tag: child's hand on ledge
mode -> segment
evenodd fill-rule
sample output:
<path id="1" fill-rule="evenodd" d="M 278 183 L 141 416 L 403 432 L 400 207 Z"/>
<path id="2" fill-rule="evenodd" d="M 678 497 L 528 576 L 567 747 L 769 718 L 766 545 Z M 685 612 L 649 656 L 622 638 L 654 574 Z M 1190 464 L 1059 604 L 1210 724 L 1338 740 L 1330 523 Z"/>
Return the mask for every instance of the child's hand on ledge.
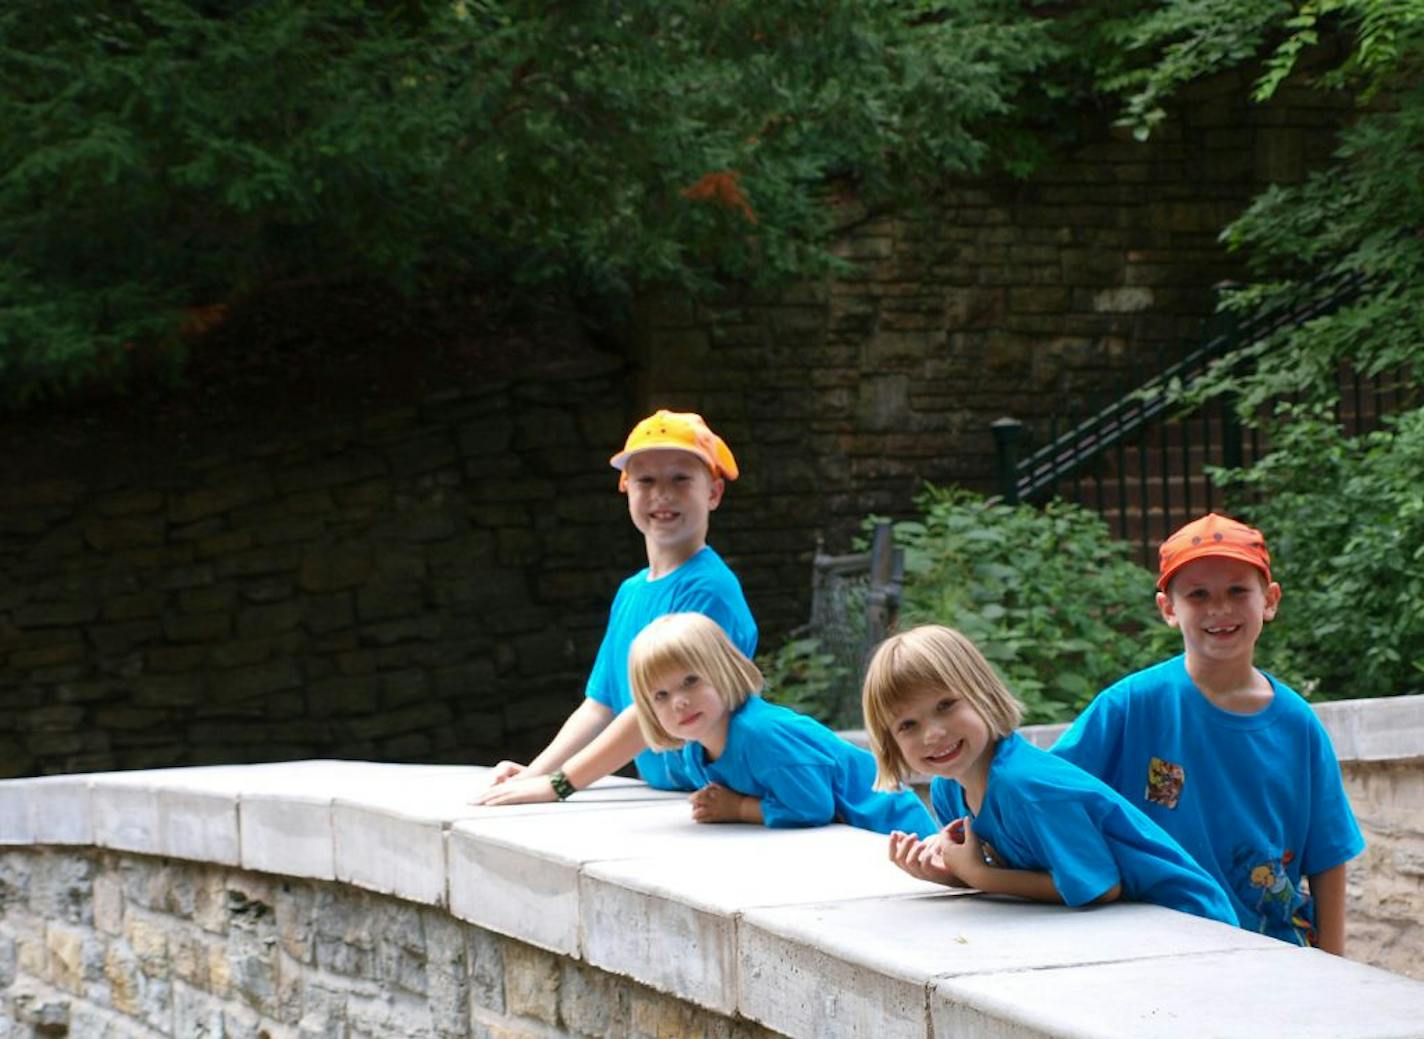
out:
<path id="1" fill-rule="evenodd" d="M 500 805 L 551 802 L 558 800 L 548 775 L 531 774 L 526 771 L 514 778 L 506 777 L 476 794 L 470 803 L 477 805 Z"/>
<path id="2" fill-rule="evenodd" d="M 963 840 L 963 829 L 954 827 L 957 820 L 942 832 L 923 840 L 918 839 L 914 835 L 897 831 L 890 833 L 889 857 L 898 867 L 918 879 L 955 887 L 969 887 L 956 873 L 946 859 L 946 847 Z"/>
<path id="3" fill-rule="evenodd" d="M 489 780 L 489 785 L 493 786 L 503 783 L 525 771 L 526 767 L 524 764 L 509 760 L 503 760 L 493 767 Z"/>
<path id="4" fill-rule="evenodd" d="M 738 822 L 761 823 L 762 819 L 759 799 L 738 794 L 717 784 L 713 783 L 693 793 L 690 797 L 693 820 L 700 823 Z"/>

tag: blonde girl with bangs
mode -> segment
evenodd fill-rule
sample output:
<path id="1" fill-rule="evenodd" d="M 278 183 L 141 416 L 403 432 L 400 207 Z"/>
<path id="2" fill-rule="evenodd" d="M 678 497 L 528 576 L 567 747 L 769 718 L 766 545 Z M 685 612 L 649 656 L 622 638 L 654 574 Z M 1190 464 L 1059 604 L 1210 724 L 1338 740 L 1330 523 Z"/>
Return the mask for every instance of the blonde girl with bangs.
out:
<path id="1" fill-rule="evenodd" d="M 931 805 L 943 829 L 927 839 L 908 832 L 890 834 L 889 857 L 899 868 L 920 879 L 1045 902 L 1079 906 L 1122 899 L 1149 902 L 1233 925 L 1237 917 L 1224 891 L 1164 830 L 1108 786 L 1077 767 L 1030 744 L 1015 731 L 1023 709 L 976 646 L 959 631 L 930 624 L 891 637 L 876 648 L 862 689 L 866 728 L 876 763 L 878 789 L 898 788 L 917 774 L 930 776 Z"/>
<path id="2" fill-rule="evenodd" d="M 736 648 L 716 622 L 699 613 L 678 613 L 658 618 L 641 631 L 630 647 L 628 671 L 640 728 L 649 747 L 679 753 L 681 768 L 693 779 L 692 816 L 696 822 L 741 822 L 777 827 L 807 827 L 839 822 L 885 834 L 900 832 L 928 838 L 937 828 L 918 796 L 908 788 L 885 793 L 875 789 L 876 766 L 871 754 L 843 740 L 819 721 L 763 699 L 764 678 L 755 664 Z"/>

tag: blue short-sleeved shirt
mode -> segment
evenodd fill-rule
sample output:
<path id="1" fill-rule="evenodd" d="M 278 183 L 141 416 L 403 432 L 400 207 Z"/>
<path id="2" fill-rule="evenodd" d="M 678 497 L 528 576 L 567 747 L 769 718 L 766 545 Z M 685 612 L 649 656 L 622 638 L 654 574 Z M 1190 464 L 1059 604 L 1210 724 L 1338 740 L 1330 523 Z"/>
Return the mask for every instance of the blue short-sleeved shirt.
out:
<path id="1" fill-rule="evenodd" d="M 1065 903 L 1073 907 L 1091 902 L 1121 882 L 1121 898 L 1151 903 L 1234 925 L 1238 918 L 1223 890 L 1169 835 L 1100 780 L 1027 742 L 1015 733 L 1001 739 L 995 749 L 982 806 L 971 822 L 974 831 L 1000 865 L 1010 868 L 1048 871 Z M 930 785 L 934 811 L 943 824 L 968 813 L 960 784 L 937 776 Z"/>
<path id="2" fill-rule="evenodd" d="M 695 612 L 708 616 L 722 627 L 734 645 L 750 658 L 755 654 L 759 633 L 737 577 L 710 545 L 704 547 L 671 573 L 652 581 L 647 567 L 625 580 L 615 595 L 605 633 L 586 685 L 586 696 L 610 708 L 617 715 L 632 707 L 632 696 L 628 675 L 628 656 L 632 641 L 653 619 L 670 613 Z M 645 749 L 634 758 L 640 776 L 652 786 L 663 789 L 696 790 L 688 777 L 668 770 L 677 755 Z"/>
<path id="3" fill-rule="evenodd" d="M 753 695 L 730 715 L 725 752 L 715 761 L 708 761 L 703 745 L 691 741 L 681 748 L 682 766 L 698 788 L 714 782 L 743 795 L 760 798 L 764 824 L 769 827 L 807 827 L 839 822 L 885 834 L 898 830 L 926 838 L 937 829 L 926 807 L 913 791 L 880 792 L 873 789 L 876 769 L 872 754 L 843 740 L 819 721 Z"/>
<path id="4" fill-rule="evenodd" d="M 1173 836 L 1230 894 L 1243 927 L 1298 944 L 1310 943 L 1315 909 L 1302 888 L 1301 877 L 1331 869 L 1362 852 L 1365 844 L 1344 792 L 1339 766 L 1329 739 L 1309 705 L 1297 693 L 1267 674 L 1274 692 L 1270 705 L 1255 714 L 1237 714 L 1217 708 L 1195 687 L 1181 655 L 1127 677 L 1100 693 L 1053 747 L 1053 753 L 1099 776 Z"/>

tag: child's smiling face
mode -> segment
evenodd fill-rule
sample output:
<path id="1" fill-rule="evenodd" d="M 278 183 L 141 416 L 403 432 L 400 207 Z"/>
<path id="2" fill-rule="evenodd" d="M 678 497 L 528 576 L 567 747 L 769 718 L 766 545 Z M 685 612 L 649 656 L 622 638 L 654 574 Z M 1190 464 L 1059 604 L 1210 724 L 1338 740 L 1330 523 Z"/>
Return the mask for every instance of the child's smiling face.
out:
<path id="1" fill-rule="evenodd" d="M 667 734 L 679 740 L 700 743 L 716 756 L 725 744 L 729 710 L 721 693 L 707 678 L 685 668 L 675 668 L 657 675 L 649 685 L 649 697 L 655 717 Z"/>
<path id="2" fill-rule="evenodd" d="M 705 463 L 689 451 L 659 448 L 640 452 L 629 458 L 626 465 L 628 504 L 631 520 L 652 547 L 677 553 L 695 551 L 705 541 L 710 514 L 720 503 L 724 481 L 713 478 Z"/>
<path id="3" fill-rule="evenodd" d="M 1274 618 L 1281 594 L 1280 586 L 1274 582 L 1267 584 L 1260 570 L 1248 563 L 1228 557 L 1208 556 L 1191 561 L 1173 575 L 1166 592 L 1157 594 L 1159 610 L 1168 624 L 1181 630 L 1187 654 L 1203 662 L 1250 661 L 1264 623 Z"/>
<path id="4" fill-rule="evenodd" d="M 929 688 L 913 694 L 893 712 L 891 731 L 905 762 L 913 769 L 925 774 L 965 781 L 987 774 L 988 753 L 994 741 L 990 727 L 969 700 L 948 689 Z"/>

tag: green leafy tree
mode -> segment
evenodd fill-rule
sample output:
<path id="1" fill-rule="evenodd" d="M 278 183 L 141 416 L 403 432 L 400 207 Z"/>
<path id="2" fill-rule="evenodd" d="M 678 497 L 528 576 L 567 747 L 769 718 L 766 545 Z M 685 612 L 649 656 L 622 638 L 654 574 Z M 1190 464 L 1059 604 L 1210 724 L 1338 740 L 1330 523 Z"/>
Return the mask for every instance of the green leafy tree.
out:
<path id="1" fill-rule="evenodd" d="M 414 292 L 486 279 L 609 299 L 654 282 L 701 286 L 720 276 L 765 279 L 830 270 L 837 262 L 828 247 L 842 194 L 873 210 L 919 196 L 942 177 L 983 167 L 997 142 L 1011 141 L 1015 98 L 1058 51 L 1047 24 L 1002 0 L 723 0 L 589 0 L 579 3 L 473 0 L 132 0 L 96 5 L 30 0 L 0 10 L 0 382 L 13 397 L 122 367 L 128 350 L 159 344 L 176 353 L 183 336 L 221 319 L 224 308 L 279 284 L 362 278 Z"/>

